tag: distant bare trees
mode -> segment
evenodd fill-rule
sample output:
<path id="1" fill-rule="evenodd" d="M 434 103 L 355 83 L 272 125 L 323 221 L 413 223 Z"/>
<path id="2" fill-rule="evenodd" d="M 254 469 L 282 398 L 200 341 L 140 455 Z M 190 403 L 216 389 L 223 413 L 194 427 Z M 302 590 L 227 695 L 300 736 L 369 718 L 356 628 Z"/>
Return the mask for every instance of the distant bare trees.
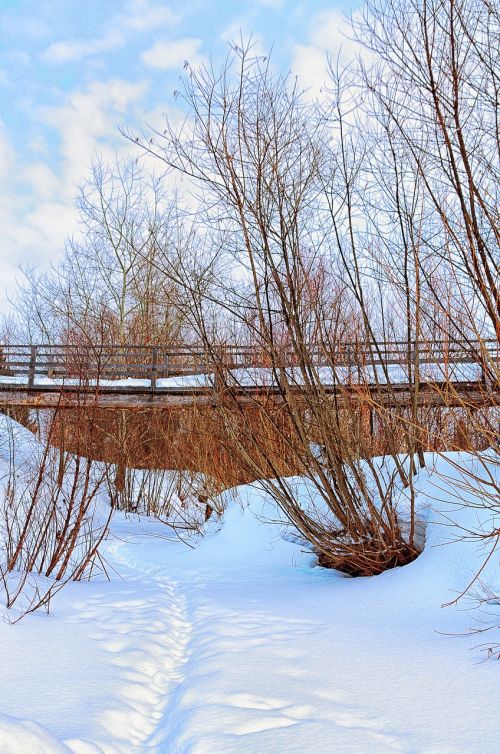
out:
<path id="1" fill-rule="evenodd" d="M 172 202 L 166 200 L 158 180 L 146 177 L 134 160 L 108 166 L 98 161 L 93 165 L 90 178 L 81 186 L 78 201 L 80 212 L 80 230 L 68 242 L 60 264 L 44 275 L 29 274 L 25 285 L 17 299 L 33 338 L 47 342 L 82 342 L 120 345 L 153 342 L 164 344 L 176 343 L 183 334 L 183 318 L 178 305 L 178 293 L 172 283 L 162 272 L 167 257 L 173 253 L 177 243 L 177 209 Z"/>

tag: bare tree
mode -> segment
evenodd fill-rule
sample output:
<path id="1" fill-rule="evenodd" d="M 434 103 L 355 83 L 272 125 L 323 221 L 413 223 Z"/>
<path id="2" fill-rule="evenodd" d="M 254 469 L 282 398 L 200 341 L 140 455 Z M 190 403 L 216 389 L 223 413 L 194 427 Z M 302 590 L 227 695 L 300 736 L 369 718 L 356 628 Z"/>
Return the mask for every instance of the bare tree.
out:
<path id="1" fill-rule="evenodd" d="M 69 581 L 90 577 L 95 568 L 106 569 L 98 550 L 108 531 L 112 508 L 106 513 L 99 510 L 98 495 L 103 489 L 105 474 L 93 461 L 83 456 L 85 449 L 80 446 L 76 456 L 68 455 L 63 446 L 55 448 L 53 435 L 58 417 L 58 409 L 44 417 L 41 441 L 32 436 L 29 431 L 10 419 L 3 418 L 0 451 L 3 472 L 0 479 L 0 577 L 5 590 L 7 608 L 13 607 L 18 601 L 22 602 L 20 617 L 41 607 L 49 608 L 53 595 Z M 84 421 L 85 407 L 78 411 L 80 422 Z M 34 573 L 45 578 L 36 578 Z"/>
<path id="2" fill-rule="evenodd" d="M 429 250 L 452 274 L 458 300 L 472 306 L 469 329 L 478 335 L 500 337 L 499 249 L 499 106 L 498 95 L 500 80 L 496 42 L 500 27 L 500 14 L 497 6 L 487 0 L 391 0 L 387 3 L 367 2 L 363 21 L 358 27 L 360 41 L 375 53 L 377 62 L 371 71 L 365 71 L 365 81 L 373 96 L 371 102 L 376 116 L 385 122 L 393 144 L 397 140 L 406 150 L 408 166 L 424 192 L 428 219 L 425 241 Z M 422 267 L 431 286 L 428 268 Z M 482 311 L 478 311 L 472 302 L 479 303 Z"/>
<path id="3" fill-rule="evenodd" d="M 191 72 L 183 94 L 192 116 L 180 134 L 170 128 L 141 145 L 176 170 L 185 174 L 198 186 L 199 213 L 216 248 L 234 263 L 234 275 L 228 274 L 209 295 L 219 312 L 226 336 L 230 326 L 253 351 L 255 365 L 266 369 L 270 389 L 256 399 L 250 375 L 229 369 L 232 357 L 219 333 L 207 328 L 203 314 L 207 296 L 190 277 L 183 284 L 190 296 L 199 335 L 215 373 L 219 408 L 242 459 L 251 466 L 295 524 L 321 554 L 323 563 L 354 573 L 373 574 L 415 558 L 421 544 L 417 531 L 411 470 L 399 456 L 396 435 L 382 413 L 379 418 L 389 435 L 392 466 L 378 467 L 367 452 L 359 417 L 377 409 L 369 386 L 378 367 L 384 372 L 374 380 L 390 392 L 392 384 L 376 346 L 377 325 L 369 282 L 365 276 L 355 231 L 356 213 L 352 193 L 361 152 L 354 149 L 353 159 L 346 160 L 347 151 L 356 144 L 353 132 L 346 133 L 341 113 L 330 112 L 329 117 L 304 101 L 296 85 L 287 77 L 273 75 L 266 60 L 253 57 L 251 47 L 234 47 L 221 73 L 208 69 Z M 277 436 L 322 503 L 308 509 L 279 470 L 276 459 L 262 443 L 242 405 L 241 397 L 252 403 L 261 427 Z M 331 122 L 334 118 L 340 134 L 332 141 Z M 166 273 L 177 280 L 175 271 L 166 266 Z"/>
<path id="4" fill-rule="evenodd" d="M 454 354 L 462 364 L 452 364 L 445 357 L 436 375 L 441 381 L 436 388 L 448 417 L 453 417 L 454 431 L 445 449 L 466 449 L 471 456 L 447 457 L 447 481 L 454 485 L 458 505 L 477 506 L 482 524 L 462 535 L 482 542 L 489 548 L 485 564 L 498 553 L 500 504 L 499 457 L 500 422 L 498 400 L 500 385 L 500 230 L 499 199 L 500 171 L 498 38 L 500 33 L 500 14 L 498 5 L 487 0 L 391 0 L 384 2 L 368 0 L 362 22 L 355 27 L 359 41 L 373 51 L 376 63 L 362 74 L 362 85 L 367 93 L 364 104 L 379 145 L 379 160 L 400 155 L 396 162 L 400 176 L 405 173 L 413 196 L 418 191 L 417 213 L 406 213 L 411 239 L 418 238 L 419 252 L 413 267 L 421 283 L 417 286 L 404 286 L 419 317 L 421 336 L 431 341 L 442 340 L 446 352 Z M 384 181 L 388 170 L 380 167 L 374 173 L 383 181 L 385 208 L 387 196 L 394 197 L 398 212 L 407 205 L 397 180 Z M 485 585 L 478 599 L 483 604 L 498 605 L 498 600 Z M 482 578 L 482 568 L 462 593 L 476 589 Z M 470 390 L 462 389 L 469 382 Z"/>

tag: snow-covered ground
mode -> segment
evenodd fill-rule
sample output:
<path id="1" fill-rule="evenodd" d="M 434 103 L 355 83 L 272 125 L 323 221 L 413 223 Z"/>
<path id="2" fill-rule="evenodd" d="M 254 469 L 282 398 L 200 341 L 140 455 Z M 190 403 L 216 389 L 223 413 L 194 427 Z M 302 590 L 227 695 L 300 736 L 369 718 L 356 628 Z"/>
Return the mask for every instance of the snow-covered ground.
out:
<path id="1" fill-rule="evenodd" d="M 460 532 L 449 525 L 448 517 L 476 527 L 478 511 L 460 510 L 445 483 L 438 502 L 425 513 L 429 521 L 425 551 L 414 563 L 372 578 L 353 579 L 315 566 L 315 558 L 282 529 L 274 506 L 258 488 L 240 488 L 238 498 L 231 500 L 222 521 L 210 520 L 205 535 L 183 544 L 163 523 L 116 513 L 105 551 L 112 579 L 70 584 L 54 599 L 51 615 L 33 614 L 14 625 L 0 621 L 0 754 L 270 754 L 493 754 L 499 751 L 500 676 L 498 662 L 482 662 L 477 637 L 460 636 L 475 620 L 462 603 L 457 607 L 440 607 L 464 587 L 484 555 L 473 542 L 446 543 Z M 499 589 L 498 555 L 482 576 Z M 422 505 L 430 483 L 421 474 Z"/>

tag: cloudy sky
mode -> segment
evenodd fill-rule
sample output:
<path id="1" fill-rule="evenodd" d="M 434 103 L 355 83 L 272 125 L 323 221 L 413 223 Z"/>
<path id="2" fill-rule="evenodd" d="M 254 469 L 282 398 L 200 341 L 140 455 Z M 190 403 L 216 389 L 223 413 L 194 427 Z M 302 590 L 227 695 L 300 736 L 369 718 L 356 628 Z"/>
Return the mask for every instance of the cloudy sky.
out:
<path id="1" fill-rule="evenodd" d="M 133 149 L 119 134 L 119 126 L 142 127 L 146 122 L 159 127 L 164 113 L 175 113 L 174 89 L 178 88 L 186 59 L 193 66 L 225 57 L 228 43 L 252 32 L 260 49 L 266 51 L 273 45 L 274 66 L 299 73 L 305 86 L 317 90 L 326 79 L 325 52 L 336 54 L 342 44 L 343 54 L 349 54 L 344 15 L 355 11 L 360 2 L 351 0 L 115 0 L 0 0 L 0 226 L 0 308 L 4 308 L 20 265 L 45 266 L 58 258 L 66 238 L 78 224 L 73 202 L 77 186 L 86 175 L 91 159 L 97 155 L 108 157 Z"/>

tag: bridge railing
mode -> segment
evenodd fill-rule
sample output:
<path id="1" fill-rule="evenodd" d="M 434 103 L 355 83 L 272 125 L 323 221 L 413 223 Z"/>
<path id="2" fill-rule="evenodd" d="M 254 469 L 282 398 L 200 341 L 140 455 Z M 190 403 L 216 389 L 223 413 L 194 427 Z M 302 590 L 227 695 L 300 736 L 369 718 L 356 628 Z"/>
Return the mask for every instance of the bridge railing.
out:
<path id="1" fill-rule="evenodd" d="M 127 379 L 144 380 L 155 386 L 158 379 L 177 375 L 198 374 L 212 371 L 215 362 L 230 368 L 246 367 L 262 368 L 271 367 L 272 361 L 265 351 L 256 347 L 231 344 L 220 346 L 210 355 L 198 345 L 183 345 L 168 347 L 157 345 L 80 345 L 8 344 L 0 346 L 0 377 L 9 378 L 8 382 L 26 384 L 29 388 L 44 380 L 66 381 L 113 380 Z M 381 364 L 406 366 L 413 363 L 445 365 L 467 363 L 483 364 L 487 360 L 497 364 L 500 360 L 498 340 L 491 339 L 482 341 L 461 341 L 447 340 L 413 343 L 402 341 L 391 341 L 380 343 L 345 343 L 331 351 L 316 345 L 308 347 L 308 353 L 314 364 L 320 366 L 362 367 Z M 290 366 L 297 365 L 297 357 L 293 350 L 285 346 L 279 352 L 280 364 Z"/>

